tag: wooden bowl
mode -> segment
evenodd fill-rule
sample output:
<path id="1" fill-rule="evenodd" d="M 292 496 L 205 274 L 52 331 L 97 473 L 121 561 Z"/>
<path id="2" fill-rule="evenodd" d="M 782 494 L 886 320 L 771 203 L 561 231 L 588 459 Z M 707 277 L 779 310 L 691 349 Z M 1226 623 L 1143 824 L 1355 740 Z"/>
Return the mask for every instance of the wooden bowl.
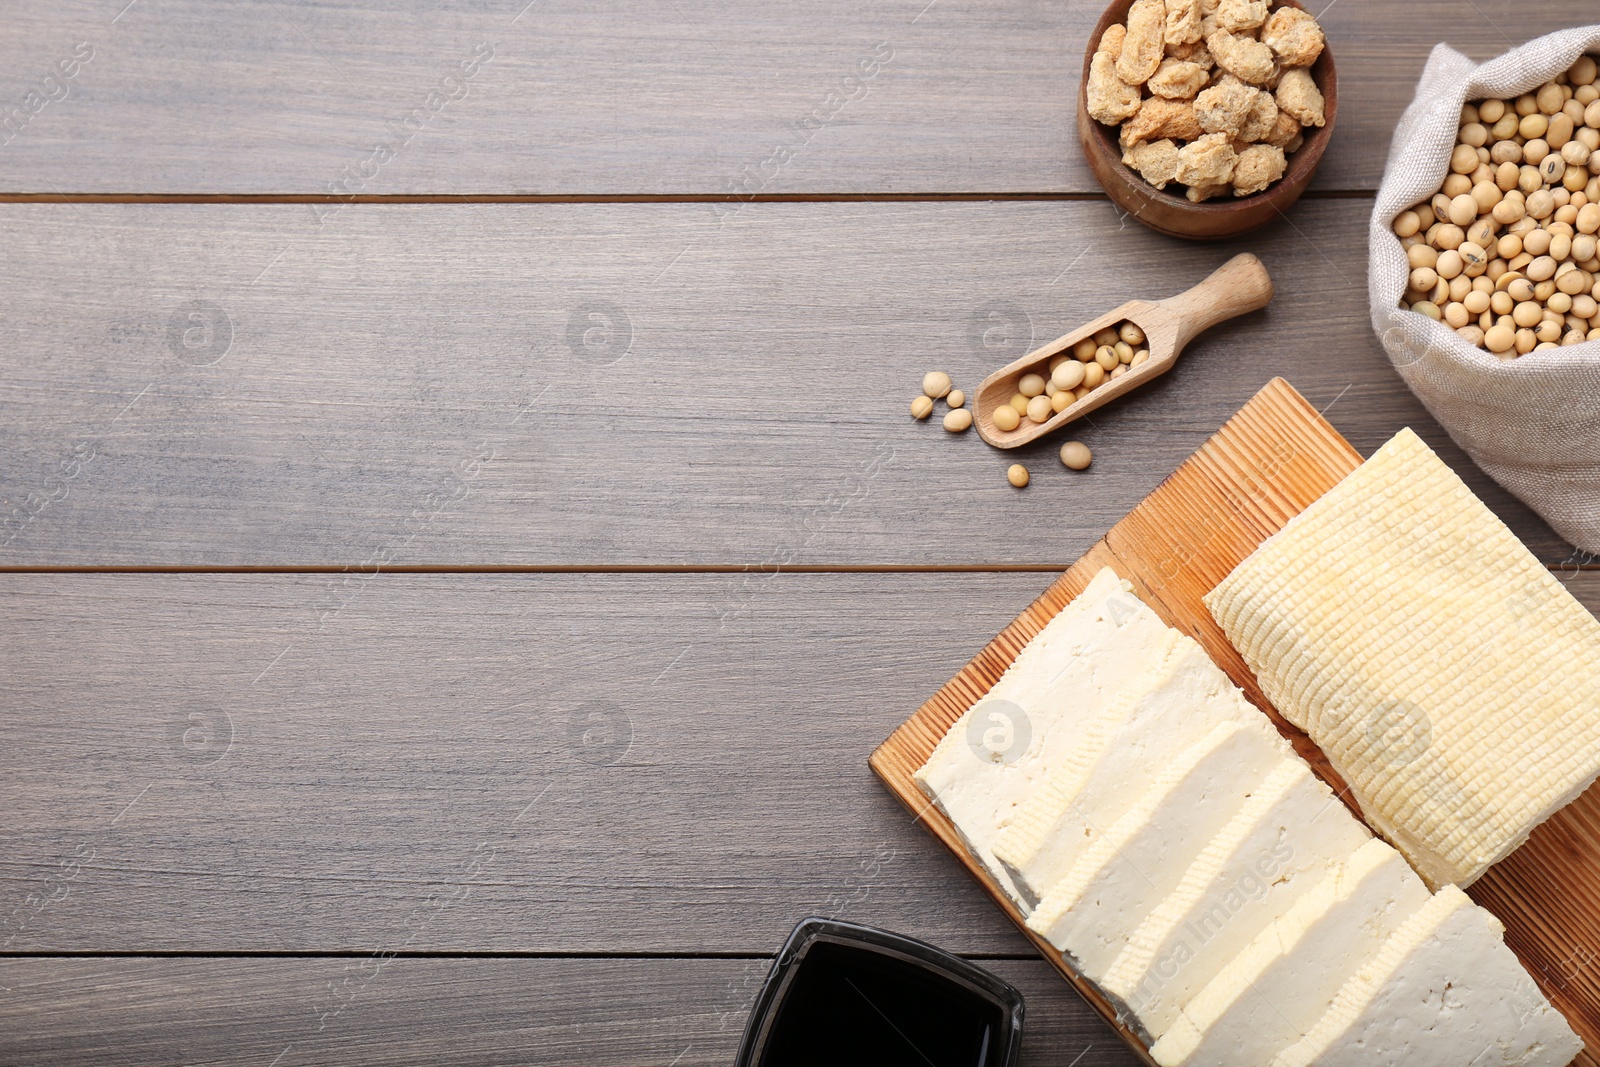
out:
<path id="1" fill-rule="evenodd" d="M 1105 30 L 1114 23 L 1125 22 L 1133 0 L 1115 0 L 1106 10 L 1091 34 L 1083 59 L 1078 106 L 1078 136 L 1091 169 L 1110 198 L 1147 227 L 1172 236 L 1196 240 L 1217 240 L 1250 231 L 1276 219 L 1301 197 L 1318 165 L 1334 129 L 1337 109 L 1337 77 L 1331 49 L 1326 46 L 1310 71 L 1325 100 L 1326 125 L 1308 132 L 1300 149 L 1290 156 L 1284 177 L 1260 193 L 1244 198 L 1224 197 L 1195 204 L 1185 197 L 1156 189 L 1123 163 L 1118 128 L 1105 126 L 1092 119 L 1087 110 L 1087 89 L 1091 60 Z M 1277 6 L 1304 7 L 1295 0 L 1281 0 Z"/>

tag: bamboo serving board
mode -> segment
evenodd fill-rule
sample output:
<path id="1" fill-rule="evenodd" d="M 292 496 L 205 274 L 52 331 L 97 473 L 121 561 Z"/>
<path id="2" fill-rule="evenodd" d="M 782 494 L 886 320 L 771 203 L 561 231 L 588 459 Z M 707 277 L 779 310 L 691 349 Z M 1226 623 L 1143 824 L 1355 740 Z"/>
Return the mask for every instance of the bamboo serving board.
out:
<path id="1" fill-rule="evenodd" d="M 1146 1063 L 1154 1063 L 1137 1035 L 1117 1021 L 1114 1008 L 1047 943 L 1026 928 L 1023 917 L 962 843 L 946 816 L 924 795 L 912 777 L 950 727 L 991 688 L 1022 649 L 1105 566 L 1112 566 L 1168 624 L 1196 638 L 1358 816 L 1359 809 L 1319 748 L 1268 704 L 1249 669 L 1212 619 L 1201 598 L 1269 536 L 1359 465 L 1363 457 L 1283 379 L 1275 379 L 982 650 L 873 753 L 869 764 L 894 794 L 950 849 L 1019 928 Z M 1588 1046 L 1575 1063 L 1600 1067 L 1600 790 L 1598 785 L 1539 828 L 1525 845 L 1492 869 L 1468 891 L 1506 925 L 1506 940 Z"/>

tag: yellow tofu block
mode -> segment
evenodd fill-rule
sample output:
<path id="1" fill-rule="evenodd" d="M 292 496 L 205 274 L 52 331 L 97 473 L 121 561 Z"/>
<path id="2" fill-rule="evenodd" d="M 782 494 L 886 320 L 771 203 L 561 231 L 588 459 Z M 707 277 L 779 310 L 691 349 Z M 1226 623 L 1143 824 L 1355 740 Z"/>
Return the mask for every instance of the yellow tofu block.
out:
<path id="1" fill-rule="evenodd" d="M 1350 785 L 1368 821 L 1404 854 L 1431 887 L 1469 884 L 1525 840 L 1532 829 L 1581 793 L 1600 773 L 1600 624 L 1410 429 L 1403 431 L 1240 564 L 1204 601 L 1278 710 L 1314 738 Z"/>

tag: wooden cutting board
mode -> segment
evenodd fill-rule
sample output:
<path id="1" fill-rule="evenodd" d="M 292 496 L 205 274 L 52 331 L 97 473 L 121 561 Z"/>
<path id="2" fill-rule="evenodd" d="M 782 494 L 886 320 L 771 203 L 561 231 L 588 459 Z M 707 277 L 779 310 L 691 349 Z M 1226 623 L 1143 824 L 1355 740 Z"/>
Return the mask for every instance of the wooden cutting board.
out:
<path id="1" fill-rule="evenodd" d="M 1248 668 L 1208 613 L 1201 598 L 1269 536 L 1359 465 L 1363 458 L 1283 379 L 1274 379 L 1173 474 L 1043 593 L 875 751 L 869 764 L 894 794 L 951 850 L 1029 939 L 1147 1063 L 1153 1063 L 1138 1037 L 1118 1022 L 1109 1003 L 1046 942 L 1025 927 L 1023 917 L 965 847 L 948 819 L 922 793 L 912 776 L 952 725 L 991 688 L 1029 640 L 1105 566 L 1112 566 L 1168 624 L 1194 637 L 1358 815 L 1344 783 L 1315 744 L 1270 706 Z M 1506 940 L 1588 1046 L 1576 1063 L 1600 1066 L 1600 790 L 1597 785 L 1538 829 L 1524 846 L 1489 871 L 1468 892 L 1506 925 Z"/>

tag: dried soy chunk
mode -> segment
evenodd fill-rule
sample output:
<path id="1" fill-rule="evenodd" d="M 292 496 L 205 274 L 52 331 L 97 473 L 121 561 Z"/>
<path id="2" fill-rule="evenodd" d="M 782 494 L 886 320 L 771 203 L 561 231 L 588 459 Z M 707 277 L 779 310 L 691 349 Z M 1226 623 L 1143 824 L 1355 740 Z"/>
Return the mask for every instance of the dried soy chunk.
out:
<path id="1" fill-rule="evenodd" d="M 1140 110 L 1141 94 L 1138 88 L 1125 83 L 1116 75 L 1116 63 L 1107 52 L 1099 51 L 1092 57 L 1087 91 L 1087 110 L 1094 120 L 1109 125 L 1119 124 L 1134 116 Z"/>
<path id="2" fill-rule="evenodd" d="M 1191 187 L 1207 189 L 1230 185 L 1237 160 L 1237 156 L 1226 133 L 1210 133 L 1199 138 L 1180 149 L 1176 180 Z"/>
<path id="3" fill-rule="evenodd" d="M 1198 124 L 1204 132 L 1209 134 L 1224 133 L 1231 139 L 1239 137 L 1256 106 L 1258 91 L 1235 78 L 1225 77 L 1222 81 L 1198 94 L 1194 105 Z"/>
<path id="4" fill-rule="evenodd" d="M 1238 196 L 1250 195 L 1263 191 L 1284 175 L 1287 165 L 1286 157 L 1280 148 L 1266 144 L 1253 144 L 1239 152 L 1232 179 L 1233 193 Z"/>
<path id="5" fill-rule="evenodd" d="M 1164 42 L 1170 55 L 1175 47 L 1194 44 L 1200 41 L 1202 36 L 1202 19 L 1201 0 L 1165 0 Z"/>
<path id="6" fill-rule="evenodd" d="M 1229 194 L 1232 189 L 1231 183 L 1225 183 L 1203 186 L 1190 186 L 1186 192 L 1187 199 L 1195 203 L 1200 203 L 1204 201 Z"/>
<path id="7" fill-rule="evenodd" d="M 1221 0 L 1217 7 L 1216 14 L 1217 23 L 1223 29 L 1231 33 L 1240 34 L 1257 29 L 1268 20 L 1268 0 Z"/>
<path id="8" fill-rule="evenodd" d="M 1276 101 L 1279 108 L 1293 117 L 1304 126 L 1323 127 L 1326 123 L 1324 108 L 1324 99 L 1309 71 L 1304 68 L 1294 68 L 1284 72 L 1276 92 Z"/>
<path id="9" fill-rule="evenodd" d="M 1207 70 L 1196 62 L 1170 59 L 1163 60 L 1157 71 L 1148 81 L 1147 87 L 1154 95 L 1170 99 L 1191 100 L 1207 85 L 1209 78 Z"/>
<path id="10" fill-rule="evenodd" d="M 1302 127 L 1299 121 L 1293 116 L 1279 109 L 1273 128 L 1261 141 L 1283 149 L 1287 152 L 1293 151 L 1288 146 L 1302 136 Z M 1274 98 L 1274 106 L 1277 106 Z"/>
<path id="11" fill-rule="evenodd" d="M 1278 75 L 1278 66 L 1272 50 L 1260 41 L 1219 30 L 1208 35 L 1206 43 L 1219 68 L 1252 85 L 1265 85 Z"/>
<path id="12" fill-rule="evenodd" d="M 1215 62 L 1209 51 L 1202 40 L 1193 44 L 1187 45 L 1175 46 L 1168 49 L 1167 54 L 1168 58 L 1182 61 L 1195 63 L 1209 72 L 1215 67 Z"/>
<path id="13" fill-rule="evenodd" d="M 1280 111 L 1272 94 L 1261 90 L 1252 90 L 1254 94 L 1253 104 L 1239 132 L 1239 139 L 1252 144 L 1264 140 L 1275 128 Z"/>
<path id="14" fill-rule="evenodd" d="M 1114 23 L 1106 29 L 1102 36 L 1098 50 L 1107 53 L 1115 61 L 1120 57 L 1127 34 L 1126 27 L 1119 23 Z"/>
<path id="15" fill-rule="evenodd" d="M 1169 138 L 1137 145 L 1129 149 L 1123 158 L 1123 163 L 1139 172 L 1146 182 L 1158 189 L 1163 189 L 1176 179 L 1179 151 L 1175 142 Z"/>
<path id="16" fill-rule="evenodd" d="M 1283 7 L 1273 12 L 1266 21 L 1261 33 L 1261 41 L 1270 47 L 1280 64 L 1289 68 L 1310 66 L 1319 57 L 1325 46 L 1325 34 L 1315 18 L 1305 11 L 1297 8 Z"/>
<path id="17" fill-rule="evenodd" d="M 1199 137 L 1203 132 L 1198 119 L 1195 106 L 1189 102 L 1168 100 L 1160 97 L 1150 97 L 1143 101 L 1138 111 L 1122 128 L 1121 141 L 1124 148 L 1129 149 L 1148 141 L 1166 139 L 1188 141 Z"/>
<path id="18" fill-rule="evenodd" d="M 1136 86 L 1143 85 L 1156 70 L 1164 54 L 1165 0 L 1135 0 L 1130 10 L 1126 24 L 1127 34 L 1121 53 L 1117 61 L 1117 76 L 1130 85 Z"/>

